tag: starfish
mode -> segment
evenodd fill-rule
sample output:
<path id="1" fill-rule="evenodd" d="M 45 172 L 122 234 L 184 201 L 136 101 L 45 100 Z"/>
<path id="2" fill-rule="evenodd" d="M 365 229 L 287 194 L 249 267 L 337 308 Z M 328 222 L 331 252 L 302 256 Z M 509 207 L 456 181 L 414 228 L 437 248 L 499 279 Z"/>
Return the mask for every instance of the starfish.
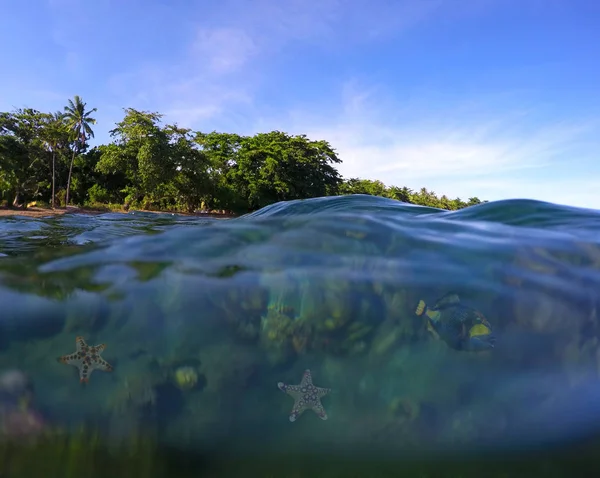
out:
<path id="1" fill-rule="evenodd" d="M 331 392 L 331 389 L 317 387 L 313 384 L 310 370 L 306 369 L 301 382 L 299 385 L 288 385 L 281 382 L 278 383 L 278 388 L 289 395 L 295 400 L 289 419 L 293 423 L 305 410 L 310 409 L 314 411 L 323 421 L 328 418 L 325 410 L 321 402 L 321 398 Z"/>
<path id="2" fill-rule="evenodd" d="M 96 346 L 88 346 L 83 337 L 79 336 L 75 338 L 76 346 L 76 352 L 71 354 L 62 356 L 57 359 L 59 362 L 72 365 L 79 368 L 80 383 L 87 383 L 91 374 L 94 369 L 110 372 L 113 370 L 112 366 L 105 361 L 100 355 L 102 351 L 106 348 L 106 344 L 100 344 Z"/>

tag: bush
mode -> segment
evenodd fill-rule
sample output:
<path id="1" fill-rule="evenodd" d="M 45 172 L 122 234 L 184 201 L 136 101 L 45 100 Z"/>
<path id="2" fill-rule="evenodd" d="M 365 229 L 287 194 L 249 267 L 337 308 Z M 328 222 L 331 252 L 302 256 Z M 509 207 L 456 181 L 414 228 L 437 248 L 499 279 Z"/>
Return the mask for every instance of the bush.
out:
<path id="1" fill-rule="evenodd" d="M 60 191 L 56 192 L 55 199 L 55 206 L 58 207 L 63 207 L 65 206 L 66 198 L 66 190 L 58 190 Z"/>
<path id="2" fill-rule="evenodd" d="M 94 184 L 88 191 L 88 199 L 90 203 L 109 203 L 111 198 L 107 190 L 103 187 L 98 185 L 99 184 Z"/>

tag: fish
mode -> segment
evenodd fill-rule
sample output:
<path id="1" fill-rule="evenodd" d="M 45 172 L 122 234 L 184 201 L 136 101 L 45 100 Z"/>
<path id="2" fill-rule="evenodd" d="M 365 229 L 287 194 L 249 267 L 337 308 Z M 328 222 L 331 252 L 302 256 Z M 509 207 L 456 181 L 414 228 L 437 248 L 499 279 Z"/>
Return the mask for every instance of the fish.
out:
<path id="1" fill-rule="evenodd" d="M 427 329 L 436 337 L 446 342 L 448 346 L 456 350 L 476 352 L 489 350 L 495 348 L 496 338 L 492 330 L 492 326 L 483 314 L 477 310 L 461 304 L 459 296 L 455 293 L 448 293 L 436 301 L 433 307 L 428 306 L 424 300 L 420 300 L 415 311 L 416 315 L 426 317 Z"/>

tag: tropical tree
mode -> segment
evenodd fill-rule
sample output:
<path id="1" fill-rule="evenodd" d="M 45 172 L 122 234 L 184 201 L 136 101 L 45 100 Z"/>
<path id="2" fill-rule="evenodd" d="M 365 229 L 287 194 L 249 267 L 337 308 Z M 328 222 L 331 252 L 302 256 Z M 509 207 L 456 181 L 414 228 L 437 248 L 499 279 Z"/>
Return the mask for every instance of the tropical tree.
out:
<path id="1" fill-rule="evenodd" d="M 393 199 L 407 203 L 410 203 L 413 193 L 411 189 L 405 186 L 403 187 L 391 186 L 387 191 L 387 193 L 391 199 Z"/>
<path id="2" fill-rule="evenodd" d="M 211 189 L 211 197 L 204 205 L 210 209 L 218 209 L 234 211 L 245 211 L 248 207 L 244 185 L 237 181 L 241 148 L 245 137 L 234 133 L 221 133 L 214 131 L 209 133 L 196 132 L 194 141 L 207 163 L 208 185 Z"/>
<path id="3" fill-rule="evenodd" d="M 41 179 L 46 152 L 41 139 L 43 129 L 49 115 L 30 108 L 16 110 L 10 113 L 0 113 L 0 185 L 14 196 L 13 206 L 26 205 L 27 200 L 40 195 L 40 190 L 44 188 Z"/>
<path id="4" fill-rule="evenodd" d="M 349 178 L 340 187 L 340 194 L 363 194 L 375 196 L 382 196 L 386 197 L 389 195 L 385 185 L 381 181 L 356 178 Z"/>
<path id="5" fill-rule="evenodd" d="M 85 145 L 86 141 L 91 137 L 94 137 L 94 133 L 90 125 L 95 124 L 96 120 L 89 115 L 97 111 L 96 107 L 86 112 L 86 103 L 76 94 L 72 100 L 69 100 L 68 104 L 64 109 L 64 117 L 67 124 L 73 135 L 72 155 L 69 168 L 65 201 L 65 206 L 68 206 L 73 164 L 75 157 Z"/>
<path id="6" fill-rule="evenodd" d="M 75 96 L 61 112 L 50 114 L 28 108 L 0 113 L 0 200 L 17 206 L 26 205 L 33 199 L 51 202 L 53 207 L 60 196 L 61 202 L 94 205 L 113 204 L 162 210 L 221 210 L 233 212 L 248 212 L 276 202 L 342 194 L 366 194 L 425 206 L 454 210 L 482 203 L 476 196 L 465 201 L 437 195 L 426 188 L 415 190 L 405 187 L 389 186 L 380 181 L 355 178 L 342 179 L 336 167 L 341 161 L 329 142 L 309 140 L 305 135 L 290 135 L 279 130 L 248 136 L 214 131 L 210 133 L 197 132 L 172 124 L 163 125 L 162 114 L 126 108 L 124 117 L 111 132 L 111 142 L 89 149 L 86 143 L 95 134 L 90 126 L 97 122 L 91 115 L 97 108 L 89 109 L 79 96 Z"/>
<path id="7" fill-rule="evenodd" d="M 51 154 L 52 185 L 51 202 L 51 207 L 55 209 L 56 185 L 56 158 L 57 152 L 67 144 L 69 139 L 63 112 L 58 111 L 53 114 L 46 117 L 46 123 L 43 129 L 42 134 L 43 141 L 46 148 Z"/>
<path id="8" fill-rule="evenodd" d="M 336 194 L 342 180 L 337 170 L 333 165 L 341 162 L 332 147 L 325 141 L 311 141 L 304 135 L 291 136 L 278 130 L 267 133 L 260 133 L 252 137 L 244 137 L 241 142 L 241 147 L 237 154 L 236 167 L 230 174 L 231 181 L 242 194 L 250 209 L 257 209 L 277 201 L 300 199 Z"/>
<path id="9" fill-rule="evenodd" d="M 145 206 L 152 206 L 162 201 L 165 193 L 175 174 L 175 167 L 172 155 L 172 147 L 169 136 L 160 123 L 162 115 L 152 112 L 140 111 L 127 107 L 125 116 L 110 133 L 114 142 L 100 148 L 101 154 L 100 159 L 96 166 L 97 171 L 106 175 L 114 175 L 123 172 L 128 181 L 126 200 L 127 204 L 145 203 Z"/>
<path id="10" fill-rule="evenodd" d="M 181 128 L 176 125 L 167 125 L 164 129 L 169 138 L 169 148 L 175 173 L 172 182 L 172 199 L 178 208 L 183 208 L 189 212 L 193 212 L 199 207 L 206 208 L 215 193 L 211 176 L 209 158 L 195 141 L 195 134 L 189 129 Z"/>

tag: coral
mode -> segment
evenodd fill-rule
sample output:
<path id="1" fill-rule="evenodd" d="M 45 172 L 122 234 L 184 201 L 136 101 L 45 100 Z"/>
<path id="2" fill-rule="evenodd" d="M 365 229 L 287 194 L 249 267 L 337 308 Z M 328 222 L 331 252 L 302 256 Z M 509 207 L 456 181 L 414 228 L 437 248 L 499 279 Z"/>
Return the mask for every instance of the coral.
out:
<path id="1" fill-rule="evenodd" d="M 267 314 L 261 319 L 260 342 L 265 351 L 270 362 L 276 364 L 284 362 L 292 357 L 294 353 L 294 344 L 292 343 L 294 332 L 294 320 L 284 313 L 286 312 L 272 306 L 267 309 Z M 302 342 L 298 343 L 296 338 L 297 345 L 302 347 Z"/>
<path id="2" fill-rule="evenodd" d="M 362 339 L 367 335 L 373 330 L 373 326 L 364 323 L 358 322 L 351 323 L 347 329 L 348 334 L 346 340 L 348 342 L 355 342 Z"/>
<path id="3" fill-rule="evenodd" d="M 191 390 L 197 385 L 198 381 L 198 374 L 196 370 L 192 367 L 188 366 L 184 366 L 177 368 L 174 374 L 174 381 L 177 387 L 183 390 Z"/>
<path id="4" fill-rule="evenodd" d="M 324 332 L 332 332 L 340 329 L 346 326 L 351 317 L 351 314 L 344 314 L 344 311 L 340 308 L 335 308 L 330 311 L 329 315 L 326 315 L 324 320 L 318 321 L 316 325 L 317 331 Z"/>
<path id="5" fill-rule="evenodd" d="M 406 397 L 396 397 L 390 401 L 388 408 L 391 416 L 403 423 L 404 422 L 411 422 L 417 419 L 420 414 L 420 404 L 418 402 Z"/>
<path id="6" fill-rule="evenodd" d="M 260 331 L 261 314 L 266 306 L 266 297 L 263 290 L 253 288 L 248 289 L 230 288 L 223 294 L 226 300 L 220 300 L 216 305 L 223 320 L 232 328 L 239 337 L 250 340 L 258 339 Z"/>
<path id="7" fill-rule="evenodd" d="M 364 339 L 370 334 L 373 329 L 373 326 L 365 323 L 357 322 L 352 322 L 345 331 L 346 333 L 345 337 L 341 343 L 340 350 L 348 353 L 351 355 L 364 353 L 367 349 L 367 344 Z"/>
<path id="8" fill-rule="evenodd" d="M 371 344 L 370 351 L 371 356 L 376 357 L 385 355 L 392 350 L 392 347 L 399 342 L 403 334 L 400 326 L 395 323 L 388 321 L 386 321 L 378 327 Z"/>

